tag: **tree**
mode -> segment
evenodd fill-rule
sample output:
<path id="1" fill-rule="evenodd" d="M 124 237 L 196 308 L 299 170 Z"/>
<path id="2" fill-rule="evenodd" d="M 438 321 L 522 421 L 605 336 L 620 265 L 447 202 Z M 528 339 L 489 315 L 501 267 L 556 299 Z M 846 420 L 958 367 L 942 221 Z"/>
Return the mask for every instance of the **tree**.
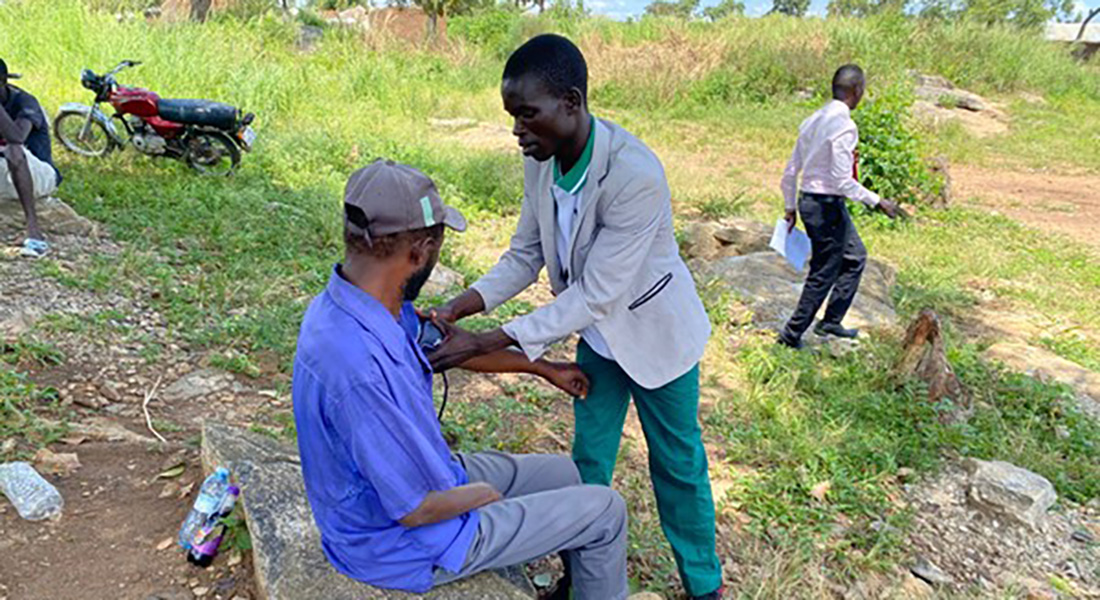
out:
<path id="1" fill-rule="evenodd" d="M 828 5 L 827 12 L 829 17 L 864 17 L 877 14 L 892 12 L 904 12 L 909 4 L 909 0 L 831 0 Z"/>
<path id="2" fill-rule="evenodd" d="M 411 0 L 412 4 L 420 8 L 425 14 L 427 18 L 427 37 L 433 41 L 437 36 L 439 27 L 438 22 L 440 18 L 446 19 L 451 14 L 459 10 L 463 4 L 463 0 Z M 396 0 L 391 3 L 395 6 L 406 6 L 410 0 Z"/>
<path id="3" fill-rule="evenodd" d="M 191 0 L 190 5 L 190 16 L 191 20 L 199 22 L 205 22 L 208 13 L 211 7 L 211 0 Z"/>
<path id="4" fill-rule="evenodd" d="M 743 15 L 745 11 L 745 4 L 738 0 L 722 0 L 719 4 L 706 8 L 702 11 L 703 17 L 710 21 L 714 22 L 730 16 L 739 15 Z"/>
<path id="5" fill-rule="evenodd" d="M 1001 24 L 1009 24 L 1024 28 L 1034 28 L 1042 26 L 1053 18 L 1063 19 L 1074 13 L 1074 0 L 926 0 L 921 7 L 921 15 L 925 17 L 948 19 L 967 19 L 988 25 Z"/>
<path id="6" fill-rule="evenodd" d="M 646 7 L 644 14 L 659 17 L 671 17 L 685 19 L 690 19 L 698 8 L 700 0 L 656 0 Z"/>
<path id="7" fill-rule="evenodd" d="M 777 13 L 797 17 L 803 17 L 808 10 L 810 5 L 810 0 L 774 0 L 773 6 L 769 14 Z"/>

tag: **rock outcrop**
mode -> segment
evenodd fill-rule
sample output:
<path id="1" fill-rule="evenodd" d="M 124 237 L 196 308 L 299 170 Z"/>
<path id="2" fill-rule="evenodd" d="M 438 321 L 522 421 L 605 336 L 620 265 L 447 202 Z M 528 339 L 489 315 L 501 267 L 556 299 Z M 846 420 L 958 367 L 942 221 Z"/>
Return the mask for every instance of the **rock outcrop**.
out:
<path id="1" fill-rule="evenodd" d="M 202 451 L 204 464 L 209 471 L 214 466 L 227 466 L 242 491 L 241 499 L 252 541 L 257 588 L 262 598 L 269 600 L 288 600 L 304 598 L 324 598 L 328 600 L 371 600 L 402 599 L 422 597 L 433 600 L 530 600 L 531 595 L 495 573 L 486 573 L 436 589 L 423 596 L 375 588 L 353 580 L 337 572 L 326 559 L 320 546 L 320 533 L 315 525 L 305 491 L 297 449 L 264 436 L 221 424 L 208 423 L 204 426 Z"/>

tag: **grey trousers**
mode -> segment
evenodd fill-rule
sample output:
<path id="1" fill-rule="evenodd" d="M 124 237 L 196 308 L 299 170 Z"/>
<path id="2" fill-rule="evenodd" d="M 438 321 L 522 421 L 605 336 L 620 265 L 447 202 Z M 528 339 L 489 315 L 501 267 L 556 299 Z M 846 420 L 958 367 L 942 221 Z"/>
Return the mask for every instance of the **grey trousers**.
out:
<path id="1" fill-rule="evenodd" d="M 479 528 L 462 568 L 457 574 L 438 569 L 435 573 L 435 584 L 443 584 L 487 570 L 520 564 L 560 552 L 568 568 L 575 600 L 624 600 L 629 591 L 626 569 L 627 537 L 627 512 L 625 503 L 617 492 L 602 486 L 583 485 L 578 471 L 570 457 L 553 455 L 510 455 L 499 453 L 457 455 L 472 482 L 487 482 L 500 491 L 504 499 L 479 509 Z"/>
<path id="2" fill-rule="evenodd" d="M 797 307 L 786 327 L 785 335 L 796 340 L 809 328 L 816 314 L 828 296 L 829 300 L 823 319 L 823 323 L 840 324 L 854 300 L 867 259 L 867 251 L 848 213 L 845 197 L 803 193 L 799 200 L 799 210 L 812 246 L 809 272 Z"/>

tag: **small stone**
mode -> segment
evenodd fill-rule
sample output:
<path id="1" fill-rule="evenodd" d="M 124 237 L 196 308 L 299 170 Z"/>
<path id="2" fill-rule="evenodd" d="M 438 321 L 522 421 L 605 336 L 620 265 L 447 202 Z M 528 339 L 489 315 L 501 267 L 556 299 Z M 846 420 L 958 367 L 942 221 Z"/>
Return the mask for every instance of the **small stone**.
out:
<path id="1" fill-rule="evenodd" d="M 896 476 L 900 481 L 905 482 L 911 481 L 915 477 L 915 472 L 913 469 L 906 467 L 902 467 L 897 470 Z"/>
<path id="2" fill-rule="evenodd" d="M 910 567 L 911 573 L 928 583 L 934 585 L 949 585 L 954 583 L 954 579 L 949 575 L 944 572 L 937 566 L 924 556 L 918 556 L 913 566 Z"/>
<path id="3" fill-rule="evenodd" d="M 1078 542 L 1087 544 L 1095 541 L 1094 537 L 1091 533 L 1083 529 L 1074 531 L 1071 537 L 1072 540 Z"/>
<path id="4" fill-rule="evenodd" d="M 156 549 L 159 551 L 163 551 L 167 549 L 172 545 L 175 540 L 171 536 L 163 540 L 157 544 Z"/>
<path id="5" fill-rule="evenodd" d="M 72 398 L 73 403 L 79 406 L 93 410 L 97 410 L 102 407 L 102 403 L 98 398 L 82 395 L 73 395 Z"/>
<path id="6" fill-rule="evenodd" d="M 108 381 L 104 381 L 99 387 L 99 392 L 101 396 L 111 402 L 121 402 L 121 395 L 118 390 L 117 386 L 118 385 Z"/>
<path id="7" fill-rule="evenodd" d="M 64 476 L 69 475 L 81 466 L 78 456 L 74 453 L 55 453 L 46 448 L 42 448 L 36 454 L 34 458 L 34 464 L 41 470 L 46 472 Z"/>
<path id="8" fill-rule="evenodd" d="M 209 588 L 204 586 L 196 587 L 191 590 L 196 597 L 202 597 L 209 593 Z"/>

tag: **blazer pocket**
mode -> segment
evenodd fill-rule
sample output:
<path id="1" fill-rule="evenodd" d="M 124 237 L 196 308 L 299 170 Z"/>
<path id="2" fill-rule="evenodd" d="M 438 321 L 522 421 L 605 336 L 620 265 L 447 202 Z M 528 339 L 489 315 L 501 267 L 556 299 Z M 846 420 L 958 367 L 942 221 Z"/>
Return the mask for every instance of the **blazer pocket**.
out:
<path id="1" fill-rule="evenodd" d="M 628 306 L 628 310 L 635 310 L 651 300 L 662 291 L 673 280 L 673 273 L 667 273 L 652 287 Z"/>

